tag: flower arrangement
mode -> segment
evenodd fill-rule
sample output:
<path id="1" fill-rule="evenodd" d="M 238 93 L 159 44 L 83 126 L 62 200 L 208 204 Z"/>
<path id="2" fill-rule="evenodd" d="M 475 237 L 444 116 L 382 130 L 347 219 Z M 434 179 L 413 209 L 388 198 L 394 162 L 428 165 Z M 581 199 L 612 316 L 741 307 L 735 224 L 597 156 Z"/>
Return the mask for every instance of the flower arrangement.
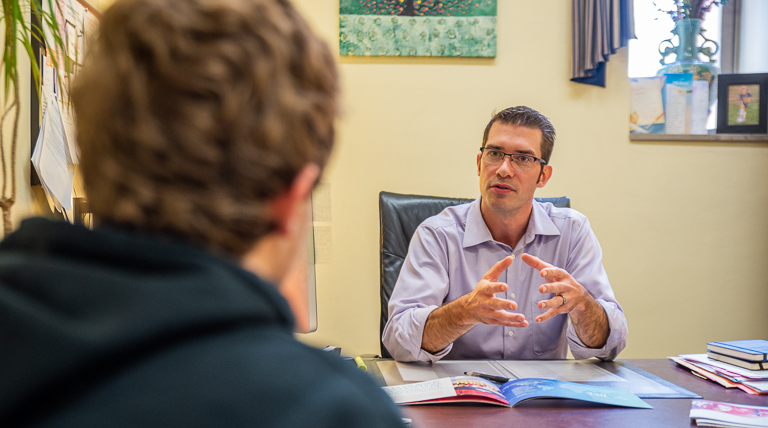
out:
<path id="1" fill-rule="evenodd" d="M 707 12 L 708 12 L 715 6 L 721 6 L 726 4 L 729 0 L 673 0 L 675 8 L 671 10 L 659 9 L 661 11 L 670 15 L 674 21 L 677 21 L 685 19 L 703 19 Z"/>

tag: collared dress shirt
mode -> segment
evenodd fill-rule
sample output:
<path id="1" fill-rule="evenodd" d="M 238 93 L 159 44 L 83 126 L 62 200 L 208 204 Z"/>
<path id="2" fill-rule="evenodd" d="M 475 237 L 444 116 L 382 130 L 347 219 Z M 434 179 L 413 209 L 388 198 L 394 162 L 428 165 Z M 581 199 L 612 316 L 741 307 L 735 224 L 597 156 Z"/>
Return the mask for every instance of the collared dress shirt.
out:
<path id="1" fill-rule="evenodd" d="M 397 361 L 436 361 L 442 359 L 566 359 L 568 345 L 574 357 L 580 359 L 595 357 L 605 360 L 613 360 L 625 346 L 628 332 L 625 315 L 615 297 L 602 263 L 602 251 L 586 217 L 573 209 L 555 207 L 550 203 L 534 202 L 527 230 L 514 249 L 493 239 L 480 211 L 481 197 L 471 203 L 450 207 L 423 222 L 416 230 L 388 306 L 389 318 L 381 340 Z M 515 301 L 519 307 L 515 312 L 524 314 L 529 326 L 524 328 L 479 324 L 444 349 L 434 354 L 421 349 L 423 330 L 429 314 L 440 306 L 472 291 L 485 274 L 495 263 L 512 254 L 516 257 L 510 267 L 500 275 L 499 281 L 508 284 L 508 291 L 496 296 Z M 605 346 L 598 349 L 588 348 L 579 338 L 567 315 L 558 315 L 542 323 L 536 323 L 533 319 L 547 310 L 538 308 L 538 302 L 552 298 L 555 293 L 541 294 L 538 287 L 546 282 L 539 272 L 519 259 L 524 252 L 567 271 L 590 292 L 605 311 L 611 331 Z"/>

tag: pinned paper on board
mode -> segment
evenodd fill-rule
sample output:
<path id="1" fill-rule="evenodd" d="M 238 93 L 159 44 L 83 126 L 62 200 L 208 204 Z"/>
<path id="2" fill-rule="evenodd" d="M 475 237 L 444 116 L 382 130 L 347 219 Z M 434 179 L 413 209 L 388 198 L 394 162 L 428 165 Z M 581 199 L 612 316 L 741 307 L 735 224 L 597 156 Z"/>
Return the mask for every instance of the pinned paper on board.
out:
<path id="1" fill-rule="evenodd" d="M 59 104 L 54 96 L 48 105 L 43 116 L 41 128 L 31 161 L 39 177 L 52 211 L 72 210 L 72 195 L 74 172 L 74 165 L 69 149 L 59 108 Z"/>
<path id="2" fill-rule="evenodd" d="M 94 36 L 99 23 L 98 12 L 90 11 L 79 0 L 55 0 L 42 3 L 44 11 L 55 14 L 59 25 L 56 36 L 64 41 L 63 51 L 55 49 L 54 35 L 50 27 L 45 26 L 43 37 L 45 43 L 40 44 L 41 59 L 40 100 L 40 111 L 32 111 L 32 121 L 33 127 L 39 126 L 33 146 L 32 160 L 34 171 L 38 177 L 32 177 L 32 185 L 41 184 L 52 212 L 60 211 L 68 221 L 75 222 L 75 205 L 72 198 L 83 197 L 85 192 L 82 177 L 76 172 L 79 161 L 79 151 L 76 143 L 75 116 L 69 97 L 69 84 L 82 65 L 86 47 L 86 36 Z"/>

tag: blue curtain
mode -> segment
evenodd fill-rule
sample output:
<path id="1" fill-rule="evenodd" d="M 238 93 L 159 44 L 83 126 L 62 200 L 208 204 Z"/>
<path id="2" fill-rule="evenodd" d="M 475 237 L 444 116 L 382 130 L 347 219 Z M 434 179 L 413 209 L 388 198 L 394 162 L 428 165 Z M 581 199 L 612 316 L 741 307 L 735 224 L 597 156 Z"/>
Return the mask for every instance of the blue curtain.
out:
<path id="1" fill-rule="evenodd" d="M 634 27 L 633 0 L 572 0 L 572 36 L 572 57 L 573 71 L 571 81 L 605 87 L 605 66 L 611 55 L 616 53 L 619 48 L 627 46 L 629 39 L 635 38 Z"/>

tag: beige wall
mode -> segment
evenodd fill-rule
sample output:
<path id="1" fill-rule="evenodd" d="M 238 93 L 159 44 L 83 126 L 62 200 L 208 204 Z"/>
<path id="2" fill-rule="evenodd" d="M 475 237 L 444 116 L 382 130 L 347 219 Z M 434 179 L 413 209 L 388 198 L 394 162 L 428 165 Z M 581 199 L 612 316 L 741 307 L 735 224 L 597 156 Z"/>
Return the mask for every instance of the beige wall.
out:
<path id="1" fill-rule="evenodd" d="M 707 340 L 768 338 L 764 307 L 768 300 L 768 144 L 630 143 L 627 136 L 628 85 L 625 48 L 610 59 L 607 89 L 570 83 L 570 8 L 542 7 L 541 2 L 499 1 L 497 59 L 410 59 L 344 58 L 340 60 L 344 108 L 335 155 L 323 181 L 331 185 L 333 246 L 332 263 L 317 266 L 319 330 L 299 338 L 315 346 L 338 345 L 346 355 L 378 353 L 379 255 L 378 192 L 383 191 L 473 198 L 479 193 L 474 160 L 484 127 L 492 112 L 513 105 L 529 105 L 548 115 L 557 128 L 558 137 L 553 158 L 554 178 L 536 196 L 570 196 L 574 207 L 588 216 L 603 247 L 605 266 L 628 318 L 630 334 L 624 358 L 657 357 L 703 351 Z M 298 0 L 296 4 L 335 51 L 338 47 L 338 1 Z M 34 213 L 33 194 L 28 187 L 28 143 L 22 143 L 19 155 L 20 194 L 16 218 Z M 22 141 L 29 141 L 28 124 L 22 120 Z M 101 0 L 101 8 L 112 2 Z"/>
<path id="2" fill-rule="evenodd" d="M 610 59 L 606 89 L 570 83 L 570 8 L 542 7 L 540 2 L 498 1 L 498 55 L 496 59 L 340 58 L 344 108 L 335 155 L 324 181 L 330 183 L 332 199 L 333 264 L 317 266 L 319 331 L 299 338 L 316 346 L 341 345 L 345 354 L 378 353 L 379 281 L 379 244 L 378 195 L 380 191 L 475 198 L 479 194 L 474 160 L 484 127 L 492 112 L 513 105 L 529 105 L 548 115 L 557 128 L 558 137 L 552 161 L 555 171 L 553 179 L 536 196 L 571 196 L 573 207 L 587 215 L 603 247 L 605 267 L 628 318 L 630 337 L 622 358 L 658 357 L 704 351 L 706 340 L 768 338 L 764 310 L 768 297 L 768 144 L 632 143 L 628 140 L 627 115 L 629 98 L 626 48 Z M 297 6 L 334 49 L 338 51 L 338 8 L 337 1 L 298 0 Z"/>

